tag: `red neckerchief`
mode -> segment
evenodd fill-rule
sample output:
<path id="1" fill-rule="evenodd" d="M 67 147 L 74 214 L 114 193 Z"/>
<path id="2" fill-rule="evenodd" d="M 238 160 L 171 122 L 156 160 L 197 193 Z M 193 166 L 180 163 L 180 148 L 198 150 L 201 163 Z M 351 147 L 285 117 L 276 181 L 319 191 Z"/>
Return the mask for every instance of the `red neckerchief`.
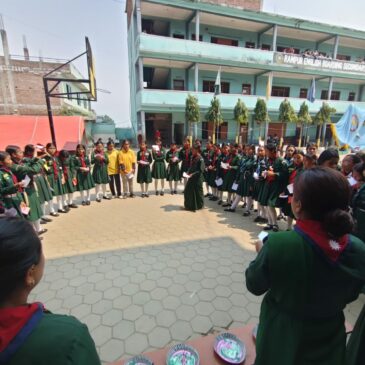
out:
<path id="1" fill-rule="evenodd" d="M 337 239 L 331 238 L 327 232 L 325 231 L 321 222 L 312 220 L 298 220 L 296 225 L 294 229 L 306 239 L 319 248 L 324 255 L 332 262 L 337 262 L 340 257 L 342 253 L 346 248 L 349 243 L 349 235 L 345 235 Z"/>
<path id="2" fill-rule="evenodd" d="M 53 170 L 55 178 L 56 179 L 58 179 L 58 168 L 56 160 L 54 156 L 51 156 L 52 160 Z"/>
<path id="3" fill-rule="evenodd" d="M 68 177 L 69 173 L 68 168 L 65 164 L 65 161 L 61 161 L 61 164 L 63 172 L 65 179 L 66 180 L 68 180 Z"/>
<path id="4" fill-rule="evenodd" d="M 162 146 L 157 145 L 159 146 L 159 150 L 157 152 L 157 156 L 160 157 L 162 153 Z"/>
<path id="5" fill-rule="evenodd" d="M 171 159 L 175 157 L 176 151 L 176 149 L 170 149 L 171 154 L 172 152 Z"/>
<path id="6" fill-rule="evenodd" d="M 145 152 L 145 150 L 142 150 L 141 153 L 141 159 L 142 161 L 146 161 Z"/>
<path id="7" fill-rule="evenodd" d="M 215 152 L 213 156 L 213 160 L 211 165 L 214 166 L 215 166 L 216 162 L 218 158 L 219 154 L 218 152 Z"/>
<path id="8" fill-rule="evenodd" d="M 268 164 L 271 166 L 268 166 L 273 168 L 273 166 L 275 162 L 275 160 L 270 158 L 268 160 Z M 275 180 L 275 176 L 271 176 L 269 177 L 268 175 L 267 180 L 270 184 L 271 183 Z M 274 169 L 272 169 L 272 172 L 274 172 Z"/>
<path id="9" fill-rule="evenodd" d="M 18 180 L 15 174 L 13 174 L 11 170 L 8 168 L 4 166 L 1 166 L 0 169 L 1 170 L 9 174 L 12 178 L 13 183 L 15 186 L 18 182 Z M 18 193 L 19 192 L 21 193 L 23 190 L 19 185 L 18 189 Z"/>
<path id="10" fill-rule="evenodd" d="M 0 309 L 0 354 L 8 347 L 18 334 L 37 312 L 44 311 L 44 306 L 40 303 L 34 303 L 26 305 L 16 307 L 4 308 Z"/>
<path id="11" fill-rule="evenodd" d="M 185 161 L 188 162 L 189 161 L 189 157 L 190 151 L 189 149 L 185 149 Z"/>
<path id="12" fill-rule="evenodd" d="M 82 167 L 84 168 L 88 166 L 86 166 L 85 158 L 85 154 L 82 154 L 78 157 L 80 158 L 81 166 Z"/>

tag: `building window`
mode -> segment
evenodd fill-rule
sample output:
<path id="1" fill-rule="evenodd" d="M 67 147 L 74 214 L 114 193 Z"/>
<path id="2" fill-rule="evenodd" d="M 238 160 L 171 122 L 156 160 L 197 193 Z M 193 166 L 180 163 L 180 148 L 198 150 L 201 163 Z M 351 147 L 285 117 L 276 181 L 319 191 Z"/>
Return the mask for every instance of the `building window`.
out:
<path id="1" fill-rule="evenodd" d="M 208 128 L 208 122 L 202 122 L 202 139 L 204 140 L 208 140 L 209 133 Z"/>
<path id="2" fill-rule="evenodd" d="M 70 85 L 66 84 L 66 88 L 67 98 L 70 99 L 71 97 L 71 95 L 72 89 Z"/>
<path id="3" fill-rule="evenodd" d="M 331 96 L 331 100 L 340 100 L 340 93 L 341 95 L 340 91 L 332 91 Z M 328 90 L 322 90 L 321 95 L 321 99 L 324 100 L 328 100 Z"/>
<path id="4" fill-rule="evenodd" d="M 211 43 L 213 43 L 223 45 L 233 46 L 238 47 L 238 42 L 237 40 L 225 38 L 211 37 Z"/>
<path id="5" fill-rule="evenodd" d="M 292 47 L 288 47 L 278 46 L 277 49 L 278 53 L 279 52 L 290 54 L 300 54 L 300 49 Z"/>
<path id="6" fill-rule="evenodd" d="M 251 84 L 243 84 L 242 87 L 242 94 L 245 95 L 251 95 Z"/>
<path id="7" fill-rule="evenodd" d="M 261 47 L 262 50 L 270 51 L 271 49 L 271 45 L 267 44 L 262 44 Z"/>
<path id="8" fill-rule="evenodd" d="M 191 38 L 192 40 L 196 40 L 196 34 L 192 34 Z M 199 41 L 203 41 L 203 36 L 201 35 L 199 35 Z"/>
<path id="9" fill-rule="evenodd" d="M 354 92 L 349 92 L 348 101 L 355 101 L 356 95 L 356 93 Z"/>
<path id="10" fill-rule="evenodd" d="M 253 42 L 246 42 L 245 45 L 246 48 L 255 48 L 255 43 Z"/>
<path id="11" fill-rule="evenodd" d="M 214 92 L 215 90 L 215 81 L 203 81 L 203 92 Z M 230 91 L 230 83 L 226 82 L 221 82 L 221 93 L 229 93 Z"/>
<path id="12" fill-rule="evenodd" d="M 283 87 L 273 86 L 272 89 L 272 96 L 281 97 L 289 97 L 290 93 L 290 88 L 288 87 Z"/>
<path id="13" fill-rule="evenodd" d="M 77 102 L 78 106 L 81 106 L 81 101 L 80 96 L 81 95 L 77 94 Z"/>
<path id="14" fill-rule="evenodd" d="M 184 80 L 179 80 L 175 79 L 174 81 L 173 79 L 173 90 L 177 90 L 184 91 L 185 89 L 184 84 Z"/>
<path id="15" fill-rule="evenodd" d="M 348 61 L 352 60 L 351 59 L 351 56 L 338 54 L 336 57 L 337 60 Z"/>
<path id="16" fill-rule="evenodd" d="M 218 128 L 218 134 L 217 138 L 220 140 L 226 140 L 228 135 L 228 123 L 226 122 L 224 122 L 220 124 Z"/>
<path id="17" fill-rule="evenodd" d="M 173 38 L 181 39 L 185 39 L 185 36 L 181 34 L 173 34 Z"/>
<path id="18" fill-rule="evenodd" d="M 308 94 L 308 89 L 306 88 L 301 88 L 300 91 L 299 98 L 301 98 L 306 99 Z"/>
<path id="19" fill-rule="evenodd" d="M 87 109 L 88 104 L 86 99 L 84 99 L 83 102 L 84 109 Z"/>
<path id="20" fill-rule="evenodd" d="M 153 21 L 148 19 L 142 19 L 142 32 L 149 34 L 153 34 Z"/>

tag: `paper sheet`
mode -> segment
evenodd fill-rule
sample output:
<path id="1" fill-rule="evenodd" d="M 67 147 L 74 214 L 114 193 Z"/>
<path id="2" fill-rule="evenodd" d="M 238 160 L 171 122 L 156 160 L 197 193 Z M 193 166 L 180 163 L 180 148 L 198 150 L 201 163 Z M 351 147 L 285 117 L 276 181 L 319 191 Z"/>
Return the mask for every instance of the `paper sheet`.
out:
<path id="1" fill-rule="evenodd" d="M 183 177 L 188 179 L 191 177 L 185 172 L 183 172 Z"/>
<path id="2" fill-rule="evenodd" d="M 254 172 L 253 176 L 255 180 L 259 180 L 259 174 L 256 172 Z"/>
<path id="3" fill-rule="evenodd" d="M 289 192 L 289 194 L 293 194 L 294 185 L 293 184 L 289 184 L 288 186 L 287 184 L 287 189 Z"/>
<path id="4" fill-rule="evenodd" d="M 143 165 L 149 165 L 149 162 L 147 161 L 140 160 L 139 163 Z"/>
<path id="5" fill-rule="evenodd" d="M 221 162 L 221 168 L 224 169 L 228 169 L 229 168 L 229 164 Z"/>
<path id="6" fill-rule="evenodd" d="M 22 206 L 24 207 L 21 207 L 21 211 L 23 215 L 28 215 L 30 211 L 30 208 L 26 206 Z"/>
<path id="7" fill-rule="evenodd" d="M 215 180 L 215 183 L 217 186 L 218 187 L 223 185 L 223 179 L 221 178 L 219 178 Z"/>
<path id="8" fill-rule="evenodd" d="M 232 190 L 237 191 L 238 188 L 238 184 L 237 183 L 233 183 L 233 184 L 231 188 Z"/>
<path id="9" fill-rule="evenodd" d="M 29 176 L 27 174 L 23 180 L 22 179 L 23 187 L 26 188 L 28 186 L 31 180 Z"/>
<path id="10" fill-rule="evenodd" d="M 156 151 L 159 151 L 160 149 L 158 145 L 152 145 L 152 149 Z"/>
<path id="11" fill-rule="evenodd" d="M 353 186 L 357 184 L 357 181 L 351 176 L 352 177 L 348 178 L 348 183 L 349 181 L 350 186 Z"/>
<path id="12" fill-rule="evenodd" d="M 174 156 L 171 160 L 174 162 L 178 161 L 178 157 Z"/>
<path id="13" fill-rule="evenodd" d="M 263 231 L 262 230 L 258 236 L 259 239 L 262 243 L 267 236 L 268 238 L 268 232 Z"/>
<path id="14" fill-rule="evenodd" d="M 129 173 L 127 174 L 126 175 L 126 176 L 128 180 L 133 179 L 134 175 L 133 173 Z"/>

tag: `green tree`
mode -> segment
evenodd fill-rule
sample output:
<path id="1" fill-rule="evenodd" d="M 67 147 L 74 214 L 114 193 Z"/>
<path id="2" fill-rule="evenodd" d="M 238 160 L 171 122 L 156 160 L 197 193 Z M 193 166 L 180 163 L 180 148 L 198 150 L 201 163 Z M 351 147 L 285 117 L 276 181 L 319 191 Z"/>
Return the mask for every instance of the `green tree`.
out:
<path id="1" fill-rule="evenodd" d="M 238 99 L 234 109 L 234 118 L 237 124 L 236 135 L 236 143 L 240 142 L 239 141 L 240 127 L 242 125 L 247 125 L 248 123 L 248 109 L 245 104 L 241 99 Z"/>
<path id="2" fill-rule="evenodd" d="M 261 141 L 261 127 L 264 122 L 265 124 L 265 131 L 266 129 L 266 125 L 270 120 L 268 113 L 267 107 L 266 103 L 264 99 L 258 98 L 256 105 L 254 109 L 254 119 L 259 126 L 259 138 Z"/>
<path id="3" fill-rule="evenodd" d="M 114 121 L 111 117 L 107 115 L 103 115 L 101 118 L 102 123 L 114 123 Z"/>
<path id="4" fill-rule="evenodd" d="M 311 117 L 309 112 L 309 108 L 306 102 L 303 102 L 300 107 L 300 109 L 297 116 L 297 120 L 300 125 L 300 133 L 299 142 L 298 146 L 301 147 L 303 135 L 303 129 L 305 124 L 307 126 L 312 123 L 312 117 Z"/>
<path id="5" fill-rule="evenodd" d="M 284 135 L 284 124 L 291 123 L 296 123 L 297 121 L 297 116 L 294 109 L 290 103 L 287 99 L 284 99 L 280 105 L 279 110 L 279 120 L 281 121 L 282 125 L 281 137 L 280 142 L 280 146 L 282 146 L 283 139 Z"/>
<path id="6" fill-rule="evenodd" d="M 200 108 L 198 102 L 198 98 L 190 94 L 189 94 L 186 99 L 185 112 L 186 120 L 188 124 L 188 131 L 190 142 L 192 142 L 192 123 L 198 123 L 200 120 Z"/>
<path id="7" fill-rule="evenodd" d="M 323 135 L 323 143 L 324 145 L 325 133 L 326 127 L 327 123 L 331 123 L 331 114 L 335 113 L 337 109 L 330 107 L 329 103 L 323 102 L 322 106 L 314 118 L 315 123 L 318 125 L 319 129 L 317 143 L 318 147 L 320 145 L 322 137 L 322 133 Z"/>
<path id="8" fill-rule="evenodd" d="M 223 123 L 223 118 L 221 112 L 221 108 L 219 99 L 214 96 L 214 97 L 211 102 L 211 104 L 206 115 L 206 120 L 213 123 L 213 135 L 212 142 L 216 144 L 216 127 Z"/>

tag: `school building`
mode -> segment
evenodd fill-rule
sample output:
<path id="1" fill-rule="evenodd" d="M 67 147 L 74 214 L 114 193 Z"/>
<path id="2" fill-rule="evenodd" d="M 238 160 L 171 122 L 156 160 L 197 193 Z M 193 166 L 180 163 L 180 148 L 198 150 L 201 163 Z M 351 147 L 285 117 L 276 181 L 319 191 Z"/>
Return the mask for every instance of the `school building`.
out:
<path id="1" fill-rule="evenodd" d="M 214 86 L 219 68 L 221 68 L 221 91 L 220 98 L 224 122 L 219 128 L 218 141 L 234 141 L 236 133 L 236 123 L 233 116 L 233 109 L 239 97 L 244 101 L 251 115 L 258 98 L 265 98 L 269 76 L 273 75 L 271 96 L 267 101 L 271 122 L 267 134 L 283 136 L 286 141 L 294 141 L 299 135 L 299 129 L 296 124 L 282 125 L 278 120 L 278 111 L 281 102 L 287 97 L 297 112 L 306 98 L 314 77 L 316 88 L 315 103 L 308 102 L 310 113 L 316 115 L 324 100 L 337 110 L 332 119 L 337 122 L 351 102 L 365 108 L 365 32 L 341 27 L 261 12 L 261 1 L 231 1 L 153 0 L 128 0 L 126 6 L 128 21 L 128 41 L 131 105 L 131 120 L 135 129 L 146 138 L 149 143 L 153 141 L 155 131 L 159 130 L 166 144 L 173 139 L 180 143 L 187 132 L 187 124 L 185 120 L 185 102 L 189 93 L 198 97 L 201 115 L 197 136 L 205 140 L 212 135 L 212 125 L 203 120 L 214 95 Z M 242 141 L 258 141 L 259 127 L 250 116 L 249 126 L 240 129 Z M 315 140 L 317 128 L 314 124 L 307 131 L 309 140 Z M 329 129 L 326 135 L 330 140 L 331 134 Z"/>

